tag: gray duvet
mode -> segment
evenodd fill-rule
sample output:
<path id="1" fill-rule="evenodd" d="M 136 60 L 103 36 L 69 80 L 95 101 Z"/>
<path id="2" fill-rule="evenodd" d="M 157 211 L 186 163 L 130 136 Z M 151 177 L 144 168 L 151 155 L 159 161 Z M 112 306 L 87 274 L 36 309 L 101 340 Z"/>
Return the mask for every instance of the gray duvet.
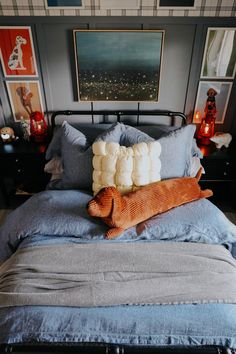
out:
<path id="1" fill-rule="evenodd" d="M 52 245 L 21 248 L 0 267 L 0 306 L 43 305 L 72 306 L 84 307 L 117 305 L 124 304 L 176 304 L 217 302 L 228 303 L 236 303 L 236 262 L 231 255 L 223 246 L 188 243 L 146 243 L 110 243 L 62 245 Z"/>

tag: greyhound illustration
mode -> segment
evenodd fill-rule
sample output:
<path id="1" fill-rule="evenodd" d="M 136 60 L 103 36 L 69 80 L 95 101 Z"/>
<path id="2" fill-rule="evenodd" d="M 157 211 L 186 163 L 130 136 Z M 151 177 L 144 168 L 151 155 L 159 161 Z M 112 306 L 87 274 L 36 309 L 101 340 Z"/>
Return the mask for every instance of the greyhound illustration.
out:
<path id="1" fill-rule="evenodd" d="M 21 46 L 26 44 L 27 43 L 26 39 L 20 36 L 17 36 L 16 39 L 16 44 L 9 58 L 8 63 L 8 67 L 12 70 L 26 70 L 26 69 L 23 64 L 23 52 Z"/>

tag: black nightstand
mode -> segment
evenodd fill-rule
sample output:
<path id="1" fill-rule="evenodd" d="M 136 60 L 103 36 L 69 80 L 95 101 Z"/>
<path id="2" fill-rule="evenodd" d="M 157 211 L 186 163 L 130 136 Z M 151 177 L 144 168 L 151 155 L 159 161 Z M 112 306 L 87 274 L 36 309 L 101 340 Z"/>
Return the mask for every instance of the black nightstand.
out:
<path id="1" fill-rule="evenodd" d="M 229 148 L 222 147 L 221 149 L 216 149 L 214 142 L 208 146 L 199 146 L 204 155 L 204 157 L 201 162 L 205 170 L 205 174 L 203 174 L 200 182 L 204 187 L 211 188 L 213 191 L 214 195 L 211 200 L 220 206 L 224 204 L 234 208 L 236 208 L 236 142 L 232 141 Z"/>
<path id="2" fill-rule="evenodd" d="M 44 173 L 46 144 L 38 144 L 31 142 L 26 142 L 22 140 L 7 144 L 0 143 L 0 185 L 3 202 L 3 206 L 8 207 L 17 203 L 15 197 L 20 197 L 22 201 L 29 196 L 37 192 L 44 190 L 49 178 L 48 174 Z"/>

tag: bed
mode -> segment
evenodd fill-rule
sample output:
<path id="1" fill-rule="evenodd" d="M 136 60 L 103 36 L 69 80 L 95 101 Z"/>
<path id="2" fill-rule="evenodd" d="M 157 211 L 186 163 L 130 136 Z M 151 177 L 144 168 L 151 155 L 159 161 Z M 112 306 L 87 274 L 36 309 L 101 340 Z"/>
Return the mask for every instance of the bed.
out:
<path id="1" fill-rule="evenodd" d="M 33 196 L 9 215 L 0 230 L 0 352 L 44 352 L 111 353 L 236 353 L 236 228 L 215 205 L 206 199 L 198 200 L 167 211 L 128 229 L 114 240 L 107 240 L 103 237 L 107 227 L 101 220 L 88 216 L 86 206 L 93 196 L 91 185 L 95 184 L 92 166 L 93 156 L 92 145 L 94 141 L 115 142 L 123 146 L 130 147 L 136 144 L 158 140 L 162 146 L 160 175 L 162 179 L 194 175 L 199 168 L 201 154 L 194 139 L 195 126 L 185 124 L 185 117 L 182 113 L 166 111 L 59 111 L 52 115 L 53 136 L 46 155 L 49 163 L 46 169 L 53 177 L 46 190 Z M 91 116 L 93 124 L 70 124 L 65 122 L 54 130 L 57 116 Z M 160 125 L 142 125 L 139 120 L 144 116 L 170 117 L 171 128 Z M 122 123 L 123 117 L 135 117 L 136 128 Z M 183 125 L 177 128 L 173 125 L 177 119 L 183 120 Z M 116 117 L 117 122 L 108 125 L 109 116 Z M 101 124 L 93 121 L 98 116 L 103 118 Z"/>

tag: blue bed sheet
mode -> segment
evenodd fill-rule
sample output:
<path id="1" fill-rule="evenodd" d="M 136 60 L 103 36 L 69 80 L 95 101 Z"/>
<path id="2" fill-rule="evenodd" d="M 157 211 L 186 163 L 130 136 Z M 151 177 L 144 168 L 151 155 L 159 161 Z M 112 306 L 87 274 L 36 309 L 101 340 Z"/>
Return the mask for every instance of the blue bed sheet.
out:
<path id="1" fill-rule="evenodd" d="M 216 345 L 236 348 L 236 305 L 224 304 L 200 304 L 198 305 L 166 305 L 122 306 L 91 308 L 45 307 L 18 307 L 6 309 L 0 309 L 0 343 L 12 344 L 17 343 L 54 343 L 58 342 L 65 343 L 96 342 L 103 343 L 143 345 Z"/>

